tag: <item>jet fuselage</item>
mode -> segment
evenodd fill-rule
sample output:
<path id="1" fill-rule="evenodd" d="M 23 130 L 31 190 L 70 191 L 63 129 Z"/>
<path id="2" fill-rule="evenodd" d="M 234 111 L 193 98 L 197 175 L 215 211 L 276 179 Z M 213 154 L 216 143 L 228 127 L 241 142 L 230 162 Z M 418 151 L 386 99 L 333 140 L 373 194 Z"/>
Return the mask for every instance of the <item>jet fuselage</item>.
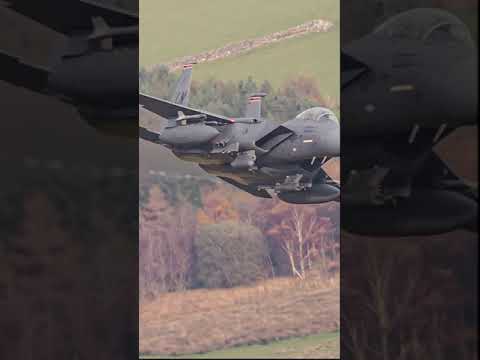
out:
<path id="1" fill-rule="evenodd" d="M 301 162 L 307 160 L 311 161 L 325 157 L 338 157 L 340 152 L 340 136 L 337 123 L 333 122 L 320 123 L 316 120 L 302 119 L 294 119 L 286 122 L 280 126 L 269 120 L 264 119 L 258 122 L 250 124 L 236 123 L 218 126 L 211 126 L 201 123 L 184 126 L 166 127 L 159 135 L 160 141 L 168 145 L 177 156 L 185 160 L 208 164 L 215 163 L 229 163 L 233 160 L 229 157 L 245 151 L 254 150 L 257 158 L 256 165 L 261 166 L 275 166 Z M 236 146 L 230 152 L 228 145 L 235 144 Z M 275 128 L 284 130 L 272 133 Z M 263 139 L 264 135 L 269 138 Z"/>
<path id="2" fill-rule="evenodd" d="M 342 117 L 346 119 L 342 124 L 342 136 L 370 136 L 400 133 L 405 132 L 417 126 L 421 129 L 437 129 L 443 125 L 452 128 L 476 122 L 478 111 L 476 99 L 477 89 L 477 62 L 472 52 L 460 47 L 421 46 L 412 42 L 400 43 L 398 47 L 389 42 L 375 41 L 375 45 L 384 49 L 383 56 L 362 60 L 369 69 L 341 91 L 344 102 Z M 351 54 L 357 54 L 356 58 L 364 58 L 356 52 L 366 51 L 363 47 L 368 46 L 360 43 L 349 48 Z"/>

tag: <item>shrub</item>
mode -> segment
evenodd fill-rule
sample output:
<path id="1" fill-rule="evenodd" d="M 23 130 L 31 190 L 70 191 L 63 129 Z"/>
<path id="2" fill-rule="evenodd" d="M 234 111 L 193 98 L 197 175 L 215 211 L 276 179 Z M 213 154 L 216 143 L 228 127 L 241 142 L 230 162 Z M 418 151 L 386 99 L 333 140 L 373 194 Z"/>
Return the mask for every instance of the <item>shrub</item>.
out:
<path id="1" fill-rule="evenodd" d="M 227 287 L 232 287 L 251 283 L 258 279 L 266 276 L 267 270 L 268 248 L 262 233 L 255 226 L 232 222 L 221 222 L 223 223 L 201 225 L 198 230 L 194 245 L 196 257 L 195 278 L 197 286 L 210 288 Z"/>

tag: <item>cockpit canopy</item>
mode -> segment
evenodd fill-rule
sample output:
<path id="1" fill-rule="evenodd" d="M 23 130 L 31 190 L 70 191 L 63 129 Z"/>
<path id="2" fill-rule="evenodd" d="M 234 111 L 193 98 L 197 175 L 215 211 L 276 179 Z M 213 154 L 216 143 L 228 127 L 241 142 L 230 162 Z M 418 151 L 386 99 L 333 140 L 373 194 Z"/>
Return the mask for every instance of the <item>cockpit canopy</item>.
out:
<path id="1" fill-rule="evenodd" d="M 470 32 L 464 23 L 455 16 L 448 12 L 438 9 L 414 9 L 397 15 L 391 18 L 374 30 L 374 34 L 384 37 L 391 38 L 405 38 L 413 40 L 418 40 L 426 42 L 449 41 L 460 43 L 471 46 L 475 46 Z"/>
<path id="2" fill-rule="evenodd" d="M 332 121 L 338 123 L 338 120 L 334 113 L 330 110 L 326 108 L 322 107 L 316 107 L 308 109 L 296 116 L 296 120 L 300 120 L 303 121 L 308 120 L 319 121 Z"/>

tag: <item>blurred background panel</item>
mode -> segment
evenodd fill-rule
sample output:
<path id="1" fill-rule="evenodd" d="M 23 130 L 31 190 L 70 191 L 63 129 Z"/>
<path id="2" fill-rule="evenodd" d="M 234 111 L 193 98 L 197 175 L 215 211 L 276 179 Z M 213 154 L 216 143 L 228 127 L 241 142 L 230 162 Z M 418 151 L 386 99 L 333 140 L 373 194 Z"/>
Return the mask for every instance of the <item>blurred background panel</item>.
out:
<path id="1" fill-rule="evenodd" d="M 138 220 L 137 216 L 138 190 L 138 140 L 104 133 L 86 121 L 76 105 L 56 93 L 36 91 L 18 83 L 14 70 L 6 74 L 7 66 L 1 66 L 0 87 L 2 109 L 0 139 L 2 143 L 0 193 L 2 208 L 0 212 L 0 304 L 2 311 L 0 318 L 0 358 L 77 358 L 130 358 L 138 354 Z M 68 37 L 7 7 L 4 1 L 0 6 L 0 63 L 42 69 L 51 65 L 52 55 L 65 48 Z M 69 16 L 55 9 L 56 0 L 34 3 L 23 2 L 23 5 L 43 6 L 64 21 Z M 70 85 L 98 89 L 103 85 L 86 77 Z M 110 2 L 99 0 L 99 4 L 123 5 L 135 12 L 136 1 Z M 130 73 L 135 80 L 134 89 L 136 105 L 138 62 L 134 61 Z M 75 5 L 80 1 L 63 1 L 62 6 Z M 21 2 L 11 1 L 12 6 Z"/>
<path id="2" fill-rule="evenodd" d="M 342 182 L 352 184 L 352 173 L 364 173 L 364 179 L 342 189 L 341 321 L 343 358 L 403 358 L 416 359 L 447 356 L 465 359 L 477 356 L 478 310 L 477 284 L 478 278 L 477 188 L 478 176 L 478 102 L 477 64 L 478 30 L 478 1 L 376 1 L 358 2 L 345 0 L 341 3 L 342 86 Z M 431 190 L 447 192 L 456 199 L 452 202 L 436 196 L 427 196 Z M 352 206 L 353 192 L 356 188 L 356 205 Z M 447 123 L 440 132 L 441 123 Z"/>

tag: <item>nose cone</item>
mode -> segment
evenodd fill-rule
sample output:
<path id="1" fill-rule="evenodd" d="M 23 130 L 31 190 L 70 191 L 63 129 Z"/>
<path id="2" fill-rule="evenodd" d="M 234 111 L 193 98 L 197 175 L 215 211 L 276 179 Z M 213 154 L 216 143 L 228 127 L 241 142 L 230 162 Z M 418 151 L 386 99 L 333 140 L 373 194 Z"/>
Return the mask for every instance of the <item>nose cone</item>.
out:
<path id="1" fill-rule="evenodd" d="M 318 125 L 318 153 L 325 156 L 336 157 L 340 156 L 340 127 L 338 122 L 325 122 Z"/>

